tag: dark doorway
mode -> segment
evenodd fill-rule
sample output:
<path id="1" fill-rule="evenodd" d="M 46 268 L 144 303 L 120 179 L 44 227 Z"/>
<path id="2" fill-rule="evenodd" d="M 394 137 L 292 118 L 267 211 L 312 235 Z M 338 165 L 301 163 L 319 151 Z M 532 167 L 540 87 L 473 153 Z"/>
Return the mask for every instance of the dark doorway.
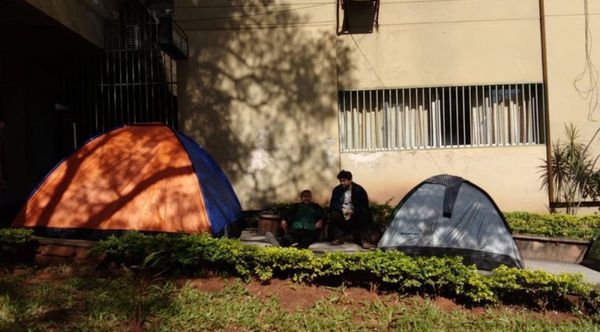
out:
<path id="1" fill-rule="evenodd" d="M 121 125 L 142 122 L 162 122 L 174 128 L 178 126 L 175 71 L 176 63 L 160 47 L 157 33 L 159 20 L 138 1 L 119 1 L 118 19 L 105 22 L 105 47 L 100 48 L 23 0 L 2 0 L 0 7 L 0 28 L 3 38 L 0 48 L 0 120 L 5 124 L 2 154 L 2 172 L 7 182 L 0 191 L 0 227 L 8 225 L 30 194 L 53 168 L 62 160 L 91 138 Z"/>

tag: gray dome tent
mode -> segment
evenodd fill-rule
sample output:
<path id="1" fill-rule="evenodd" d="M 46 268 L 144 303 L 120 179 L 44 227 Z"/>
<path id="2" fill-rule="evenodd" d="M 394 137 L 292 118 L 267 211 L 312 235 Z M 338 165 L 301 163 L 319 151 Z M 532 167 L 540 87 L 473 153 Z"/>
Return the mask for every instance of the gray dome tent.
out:
<path id="1" fill-rule="evenodd" d="M 502 264 L 512 267 L 524 268 L 523 261 L 503 215 L 488 194 L 476 185 L 459 177 L 448 175 L 437 175 L 422 182 L 409 192 L 397 206 L 392 214 L 392 219 L 378 245 L 382 249 L 397 249 L 414 256 L 463 256 L 465 264 L 475 264 L 479 269 L 490 270 Z"/>

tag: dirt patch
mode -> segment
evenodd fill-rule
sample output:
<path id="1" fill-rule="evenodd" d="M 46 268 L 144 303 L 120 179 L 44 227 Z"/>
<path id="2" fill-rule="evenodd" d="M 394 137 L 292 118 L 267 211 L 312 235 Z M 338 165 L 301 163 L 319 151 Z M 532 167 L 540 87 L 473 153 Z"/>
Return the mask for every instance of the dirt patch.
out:
<path id="1" fill-rule="evenodd" d="M 255 296 L 265 298 L 276 298 L 284 309 L 291 313 L 314 306 L 318 301 L 326 299 L 333 299 L 335 304 L 350 310 L 361 310 L 364 306 L 376 301 L 379 301 L 386 305 L 396 305 L 400 303 L 398 295 L 394 293 L 388 294 L 379 294 L 363 288 L 353 287 L 349 288 L 339 287 L 336 288 L 293 283 L 292 281 L 286 280 L 273 279 L 268 283 L 250 282 L 247 287 L 248 291 Z"/>
<path id="2" fill-rule="evenodd" d="M 447 298 L 441 297 L 436 297 L 432 299 L 429 300 L 436 306 L 443 311 L 450 312 L 458 310 L 464 310 L 463 306 L 458 304 L 452 300 Z"/>
<path id="3" fill-rule="evenodd" d="M 223 291 L 225 289 L 225 285 L 235 281 L 235 278 L 229 278 L 213 275 L 206 275 L 208 276 L 193 278 L 181 278 L 176 280 L 176 287 L 182 287 L 186 284 L 188 284 L 195 289 L 204 292 L 210 292 L 214 293 Z"/>
<path id="4" fill-rule="evenodd" d="M 483 307 L 466 307 L 453 301 L 452 299 L 441 297 L 424 298 L 420 296 L 413 296 L 402 299 L 403 305 L 418 305 L 422 304 L 426 301 L 429 301 L 442 311 L 451 312 L 458 310 L 464 311 L 469 315 L 475 318 L 485 315 L 490 315 L 506 313 L 507 311 L 516 315 L 524 313 L 526 309 L 516 306 Z M 575 314 L 567 312 L 553 311 L 543 311 L 539 312 L 531 311 L 526 312 L 539 320 L 555 322 L 556 323 L 569 321 L 574 322 L 578 320 L 578 318 Z"/>
<path id="5" fill-rule="evenodd" d="M 37 284 L 44 283 L 48 281 L 52 281 L 61 280 L 69 277 L 78 276 L 82 276 L 83 274 L 77 266 L 69 265 L 67 266 L 62 266 L 60 269 L 51 267 L 38 270 L 33 274 L 29 276 L 25 282 L 25 284 Z"/>
<path id="6" fill-rule="evenodd" d="M 573 322 L 575 322 L 579 319 L 574 314 L 565 312 L 549 311 L 537 314 L 540 315 L 540 320 L 545 320 L 550 321 L 554 323 Z"/>
<path id="7" fill-rule="evenodd" d="M 273 279 L 267 283 L 263 283 L 253 280 L 246 284 L 242 283 L 249 293 L 260 298 L 275 298 L 280 304 L 283 309 L 291 313 L 313 307 L 317 302 L 327 299 L 332 299 L 335 306 L 343 307 L 353 312 L 360 312 L 364 306 L 377 302 L 387 306 L 419 306 L 428 301 L 445 312 L 463 311 L 475 318 L 486 315 L 513 313 L 517 315 L 526 312 L 533 315 L 534 319 L 555 322 L 576 322 L 579 318 L 573 313 L 557 311 L 544 311 L 540 312 L 530 311 L 518 306 L 476 307 L 465 307 L 448 298 L 440 297 L 424 298 L 416 295 L 410 296 L 401 296 L 394 292 L 380 293 L 363 288 L 355 287 L 331 287 L 300 284 L 287 280 Z M 109 271 L 84 268 L 73 265 L 38 269 L 15 269 L 11 271 L 4 271 L 3 274 L 10 274 L 16 276 L 27 276 L 24 280 L 25 285 L 32 285 L 50 282 L 59 282 L 66 278 L 74 276 L 88 276 L 92 278 L 103 276 L 120 275 L 120 270 Z M 199 291 L 217 293 L 225 290 L 227 286 L 240 282 L 238 278 L 218 276 L 212 273 L 201 277 L 187 278 L 179 278 L 174 281 L 178 288 L 188 284 Z M 67 313 L 58 310 L 49 310 L 42 315 L 45 320 L 57 321 L 64 317 L 68 317 Z M 237 331 L 236 326 L 231 326 L 228 330 Z"/>
<path id="8" fill-rule="evenodd" d="M 280 304 L 282 308 L 291 313 L 314 306 L 318 301 L 336 296 L 340 297 L 336 303 L 347 306 L 363 305 L 363 302 L 373 301 L 380 296 L 361 288 L 340 288 L 322 287 L 311 285 L 295 283 L 289 280 L 273 279 L 266 283 L 253 280 L 246 284 L 242 283 L 248 292 L 254 296 L 265 299 L 270 298 L 275 298 Z M 176 280 L 176 286 L 181 287 L 187 284 L 196 289 L 203 292 L 220 292 L 233 283 L 240 282 L 235 278 L 231 278 L 214 275 L 207 275 L 207 276 L 191 278 L 180 278 Z"/>
<path id="9" fill-rule="evenodd" d="M 498 314 L 502 313 L 506 314 L 508 312 L 517 315 L 526 313 L 530 315 L 534 319 L 541 321 L 548 321 L 553 323 L 557 323 L 574 322 L 578 321 L 579 319 L 575 313 L 555 311 L 550 310 L 538 312 L 525 309 L 517 306 L 512 306 L 510 307 L 507 306 L 503 307 L 495 307 L 487 309 L 481 308 L 482 312 L 491 314 L 498 313 Z"/>
<path id="10" fill-rule="evenodd" d="M 362 303 L 375 301 L 379 300 L 387 304 L 391 302 L 399 303 L 397 302 L 398 297 L 395 293 L 394 295 L 388 294 L 379 294 L 375 292 L 372 292 L 366 289 L 362 288 L 356 288 L 352 287 L 354 288 L 349 288 L 343 289 L 342 293 L 348 298 L 352 300 L 352 302 L 356 302 L 358 304 Z"/>
<path id="11" fill-rule="evenodd" d="M 268 298 L 273 297 L 277 299 L 283 308 L 289 312 L 293 312 L 302 309 L 311 307 L 321 299 L 331 296 L 332 290 L 326 288 L 294 283 L 287 280 L 272 279 L 268 284 L 263 284 L 259 282 L 253 281 L 248 284 L 247 288 L 250 293 L 261 298 Z"/>
<path id="12" fill-rule="evenodd" d="M 320 300 L 326 298 L 337 297 L 336 305 L 342 306 L 352 311 L 360 312 L 361 308 L 374 302 L 380 302 L 387 306 L 417 306 L 428 301 L 444 312 L 462 311 L 475 318 L 491 314 L 509 311 L 519 314 L 525 312 L 524 308 L 503 306 L 497 307 L 466 307 L 449 298 L 437 297 L 425 298 L 417 295 L 402 297 L 395 293 L 381 293 L 373 292 L 363 288 L 335 288 L 301 285 L 285 280 L 273 280 L 267 284 L 252 282 L 248 285 L 249 291 L 259 297 L 276 297 L 282 305 L 288 312 L 292 312 L 311 307 Z M 579 319 L 576 314 L 558 311 L 545 311 L 541 312 L 527 311 L 541 321 L 550 321 L 555 323 L 568 322 L 575 322 Z"/>

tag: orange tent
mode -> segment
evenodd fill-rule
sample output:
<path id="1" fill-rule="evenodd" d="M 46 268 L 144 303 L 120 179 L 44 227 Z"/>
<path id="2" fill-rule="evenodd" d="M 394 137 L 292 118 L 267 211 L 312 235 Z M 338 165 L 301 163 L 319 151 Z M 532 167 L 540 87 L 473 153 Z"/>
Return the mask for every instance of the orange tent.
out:
<path id="1" fill-rule="evenodd" d="M 186 136 L 163 125 L 134 125 L 119 128 L 93 139 L 56 167 L 32 194 L 13 223 L 13 227 L 34 228 L 39 235 L 81 238 L 97 237 L 114 231 L 133 230 L 155 232 L 181 232 L 190 233 L 211 232 L 215 235 L 241 216 L 241 207 L 231 185 L 219 167 L 205 151 Z"/>

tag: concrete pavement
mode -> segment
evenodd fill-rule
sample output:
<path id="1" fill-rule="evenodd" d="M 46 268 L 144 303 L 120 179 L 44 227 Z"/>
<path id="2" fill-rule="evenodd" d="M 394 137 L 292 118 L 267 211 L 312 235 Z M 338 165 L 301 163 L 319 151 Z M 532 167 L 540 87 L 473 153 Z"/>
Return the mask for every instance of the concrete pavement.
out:
<path id="1" fill-rule="evenodd" d="M 578 273 L 582 274 L 584 281 L 595 285 L 600 287 L 600 272 L 594 270 L 579 264 L 568 263 L 551 261 L 537 260 L 533 260 L 525 259 L 525 268 L 533 270 L 540 270 L 554 274 L 569 273 L 573 274 Z"/>

